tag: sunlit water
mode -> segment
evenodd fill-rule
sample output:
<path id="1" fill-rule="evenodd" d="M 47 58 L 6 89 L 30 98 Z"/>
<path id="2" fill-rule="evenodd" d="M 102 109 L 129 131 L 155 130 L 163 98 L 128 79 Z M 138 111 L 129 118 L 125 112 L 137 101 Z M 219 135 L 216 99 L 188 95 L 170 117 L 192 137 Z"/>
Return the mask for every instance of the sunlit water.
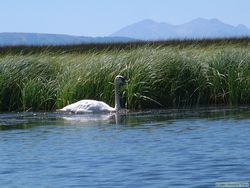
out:
<path id="1" fill-rule="evenodd" d="M 0 114 L 0 187 L 135 187 L 215 187 L 215 182 L 250 182 L 250 108 L 220 108 L 158 111 L 144 112 L 132 112 L 122 116 L 108 115 L 64 115 L 56 113 L 16 113 Z"/>

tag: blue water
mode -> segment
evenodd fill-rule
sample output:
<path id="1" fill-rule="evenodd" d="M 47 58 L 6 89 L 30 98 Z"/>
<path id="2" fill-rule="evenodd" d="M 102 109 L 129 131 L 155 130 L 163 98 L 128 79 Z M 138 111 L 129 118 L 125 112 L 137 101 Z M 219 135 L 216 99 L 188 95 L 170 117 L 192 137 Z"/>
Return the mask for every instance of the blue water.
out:
<path id="1" fill-rule="evenodd" d="M 207 108 L 179 110 L 174 110 L 139 112 L 131 112 L 125 115 L 118 116 L 98 115 L 64 115 L 56 113 L 18 113 L 0 114 L 0 187 L 135 187 L 215 187 L 215 182 L 250 182 L 250 108 Z"/>

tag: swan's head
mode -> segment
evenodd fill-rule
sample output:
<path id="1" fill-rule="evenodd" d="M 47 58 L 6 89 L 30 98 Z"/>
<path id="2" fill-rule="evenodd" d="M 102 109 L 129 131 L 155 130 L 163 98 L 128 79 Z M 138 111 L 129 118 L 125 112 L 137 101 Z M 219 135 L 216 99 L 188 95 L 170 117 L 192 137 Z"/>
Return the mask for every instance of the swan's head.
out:
<path id="1" fill-rule="evenodd" d="M 126 80 L 123 76 L 119 75 L 115 77 L 115 84 L 118 85 L 122 85 L 126 83 Z"/>

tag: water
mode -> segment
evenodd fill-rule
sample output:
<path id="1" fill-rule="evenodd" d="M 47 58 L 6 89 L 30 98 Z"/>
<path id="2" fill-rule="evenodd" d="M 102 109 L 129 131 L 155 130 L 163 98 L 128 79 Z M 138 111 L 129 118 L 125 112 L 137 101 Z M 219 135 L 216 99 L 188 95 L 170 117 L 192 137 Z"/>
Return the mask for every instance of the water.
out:
<path id="1" fill-rule="evenodd" d="M 18 113 L 0 114 L 0 187 L 136 187 L 215 187 L 215 182 L 250 182 L 250 176 L 250 109 L 246 107 L 240 108 L 221 108 L 178 110 L 139 112 L 134 112 L 119 116 L 100 115 L 64 115 L 56 113 Z"/>

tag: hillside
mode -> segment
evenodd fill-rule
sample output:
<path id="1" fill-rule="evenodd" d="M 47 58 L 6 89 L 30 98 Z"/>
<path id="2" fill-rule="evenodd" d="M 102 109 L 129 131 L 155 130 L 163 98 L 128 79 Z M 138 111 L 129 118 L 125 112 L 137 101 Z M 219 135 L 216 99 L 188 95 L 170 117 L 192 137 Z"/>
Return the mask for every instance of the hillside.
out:
<path id="1" fill-rule="evenodd" d="M 124 37 L 90 37 L 76 36 L 57 34 L 50 34 L 30 33 L 0 33 L 0 46 L 6 46 L 11 45 L 9 46 L 22 45 L 58 45 L 79 44 L 100 43 L 109 43 L 126 42 L 130 42 L 135 40 L 130 38 Z"/>
<path id="2" fill-rule="evenodd" d="M 145 40 L 156 40 L 177 39 L 181 39 L 216 38 L 240 37 L 250 36 L 250 30 L 245 26 L 241 24 L 237 26 L 233 26 L 228 24 L 226 24 L 217 19 L 210 19 L 198 18 L 192 21 L 179 25 L 173 25 L 166 23 L 162 23 L 151 20 L 145 20 L 132 24 L 121 29 L 117 31 L 110 35 L 112 37 L 128 37 L 136 39 Z"/>

